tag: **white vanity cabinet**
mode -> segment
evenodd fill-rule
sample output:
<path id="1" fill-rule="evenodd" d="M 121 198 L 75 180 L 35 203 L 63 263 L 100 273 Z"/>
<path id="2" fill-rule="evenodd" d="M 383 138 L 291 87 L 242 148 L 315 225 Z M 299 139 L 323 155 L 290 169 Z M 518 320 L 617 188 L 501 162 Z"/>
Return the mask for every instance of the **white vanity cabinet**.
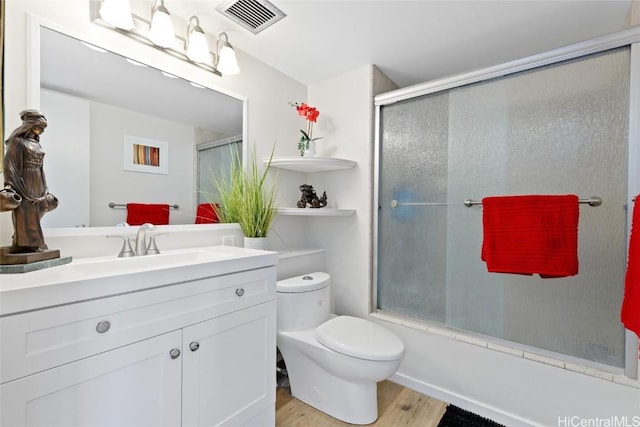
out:
<path id="1" fill-rule="evenodd" d="M 183 367 L 183 426 L 263 426 L 274 425 L 275 414 L 264 413 L 265 407 L 275 412 L 275 349 L 269 342 L 271 336 L 275 336 L 275 300 L 251 308 L 236 312 L 226 316 L 191 326 L 183 331 L 183 346 L 184 350 Z"/>
<path id="2" fill-rule="evenodd" d="M 34 426 L 92 427 L 97 426 L 137 427 L 182 426 L 273 426 L 275 422 L 275 338 L 276 334 L 275 265 L 160 285 L 125 293 L 2 315 L 0 319 L 0 335 L 2 354 L 0 361 L 0 425 L 9 427 Z M 113 280 L 136 280 L 136 277 L 123 276 Z"/>
<path id="3" fill-rule="evenodd" d="M 2 403 L 1 426 L 89 427 L 110 426 L 179 426 L 181 419 L 181 360 L 170 358 L 170 350 L 181 347 L 181 331 L 175 331 L 41 372 L 1 385 L 0 391 Z"/>

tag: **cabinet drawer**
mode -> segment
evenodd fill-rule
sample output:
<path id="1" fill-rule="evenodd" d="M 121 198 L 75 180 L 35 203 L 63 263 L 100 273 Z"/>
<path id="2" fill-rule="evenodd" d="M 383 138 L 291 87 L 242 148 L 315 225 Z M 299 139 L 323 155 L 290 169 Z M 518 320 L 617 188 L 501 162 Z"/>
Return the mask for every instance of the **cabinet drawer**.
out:
<path id="1" fill-rule="evenodd" d="M 3 354 L 0 363 L 0 378 L 2 383 L 79 359 L 203 321 L 275 298 L 275 266 L 245 272 L 176 284 L 143 291 L 125 294 L 8 316 L 0 318 L 0 341 Z"/>

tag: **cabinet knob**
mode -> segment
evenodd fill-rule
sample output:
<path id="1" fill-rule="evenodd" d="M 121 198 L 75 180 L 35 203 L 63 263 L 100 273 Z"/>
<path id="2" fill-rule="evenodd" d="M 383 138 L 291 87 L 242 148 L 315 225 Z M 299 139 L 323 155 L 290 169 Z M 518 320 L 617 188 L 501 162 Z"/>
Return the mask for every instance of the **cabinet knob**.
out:
<path id="1" fill-rule="evenodd" d="M 195 341 L 194 341 L 190 343 L 190 350 L 193 351 L 197 351 L 199 348 L 199 342 Z"/>
<path id="2" fill-rule="evenodd" d="M 106 333 L 110 328 L 110 322 L 105 320 L 106 321 L 101 321 L 97 323 L 96 327 L 96 331 L 99 333 Z"/>
<path id="3" fill-rule="evenodd" d="M 243 288 L 237 288 L 235 291 L 235 292 L 238 297 L 242 297 L 243 296 L 245 291 L 244 290 Z"/>
<path id="4" fill-rule="evenodd" d="M 177 359 L 180 355 L 181 353 L 179 349 L 175 348 L 170 351 L 170 355 L 171 359 Z"/>

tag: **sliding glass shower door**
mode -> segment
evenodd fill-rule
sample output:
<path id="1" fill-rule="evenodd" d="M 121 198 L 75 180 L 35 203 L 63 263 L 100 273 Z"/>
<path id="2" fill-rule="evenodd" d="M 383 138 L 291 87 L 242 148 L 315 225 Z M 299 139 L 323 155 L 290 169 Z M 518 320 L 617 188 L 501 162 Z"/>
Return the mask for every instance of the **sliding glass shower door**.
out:
<path id="1" fill-rule="evenodd" d="M 629 49 L 625 47 L 506 76 L 380 106 L 380 144 L 378 157 L 377 308 L 383 310 L 590 361 L 614 368 L 624 367 L 624 329 L 619 319 L 626 261 L 629 94 Z M 482 206 L 465 207 L 464 199 L 481 200 L 485 196 L 518 194 L 575 194 L 582 198 L 599 195 L 604 201 L 600 208 L 580 204 L 579 235 L 579 275 L 570 278 L 545 279 L 535 276 L 488 273 L 480 257 L 482 238 Z"/>

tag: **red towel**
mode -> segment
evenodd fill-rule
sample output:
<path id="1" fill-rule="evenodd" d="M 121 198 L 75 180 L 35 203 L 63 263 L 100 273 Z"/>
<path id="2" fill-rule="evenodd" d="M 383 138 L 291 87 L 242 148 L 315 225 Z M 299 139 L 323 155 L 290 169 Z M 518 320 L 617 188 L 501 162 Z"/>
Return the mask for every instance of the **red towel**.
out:
<path id="1" fill-rule="evenodd" d="M 198 204 L 196 213 L 195 224 L 219 223 L 219 221 L 213 204 L 209 203 Z"/>
<path id="2" fill-rule="evenodd" d="M 640 193 L 635 199 L 633 211 L 631 231 L 630 235 L 627 268 L 625 280 L 625 289 L 623 302 L 621 312 L 621 319 L 626 328 L 635 332 L 638 337 L 640 337 Z"/>
<path id="3" fill-rule="evenodd" d="M 523 274 L 539 274 L 544 278 L 572 276 L 578 274 L 578 263 L 577 246 L 579 210 L 578 197 L 574 195 L 527 195 L 519 196 L 487 197 L 482 200 L 484 236 L 481 259 L 486 262 L 488 272 Z"/>
<path id="4" fill-rule="evenodd" d="M 150 223 L 156 225 L 165 225 L 169 224 L 169 204 L 150 204 L 128 203 L 127 206 L 127 217 L 126 222 L 130 225 L 140 225 L 146 223 Z"/>

